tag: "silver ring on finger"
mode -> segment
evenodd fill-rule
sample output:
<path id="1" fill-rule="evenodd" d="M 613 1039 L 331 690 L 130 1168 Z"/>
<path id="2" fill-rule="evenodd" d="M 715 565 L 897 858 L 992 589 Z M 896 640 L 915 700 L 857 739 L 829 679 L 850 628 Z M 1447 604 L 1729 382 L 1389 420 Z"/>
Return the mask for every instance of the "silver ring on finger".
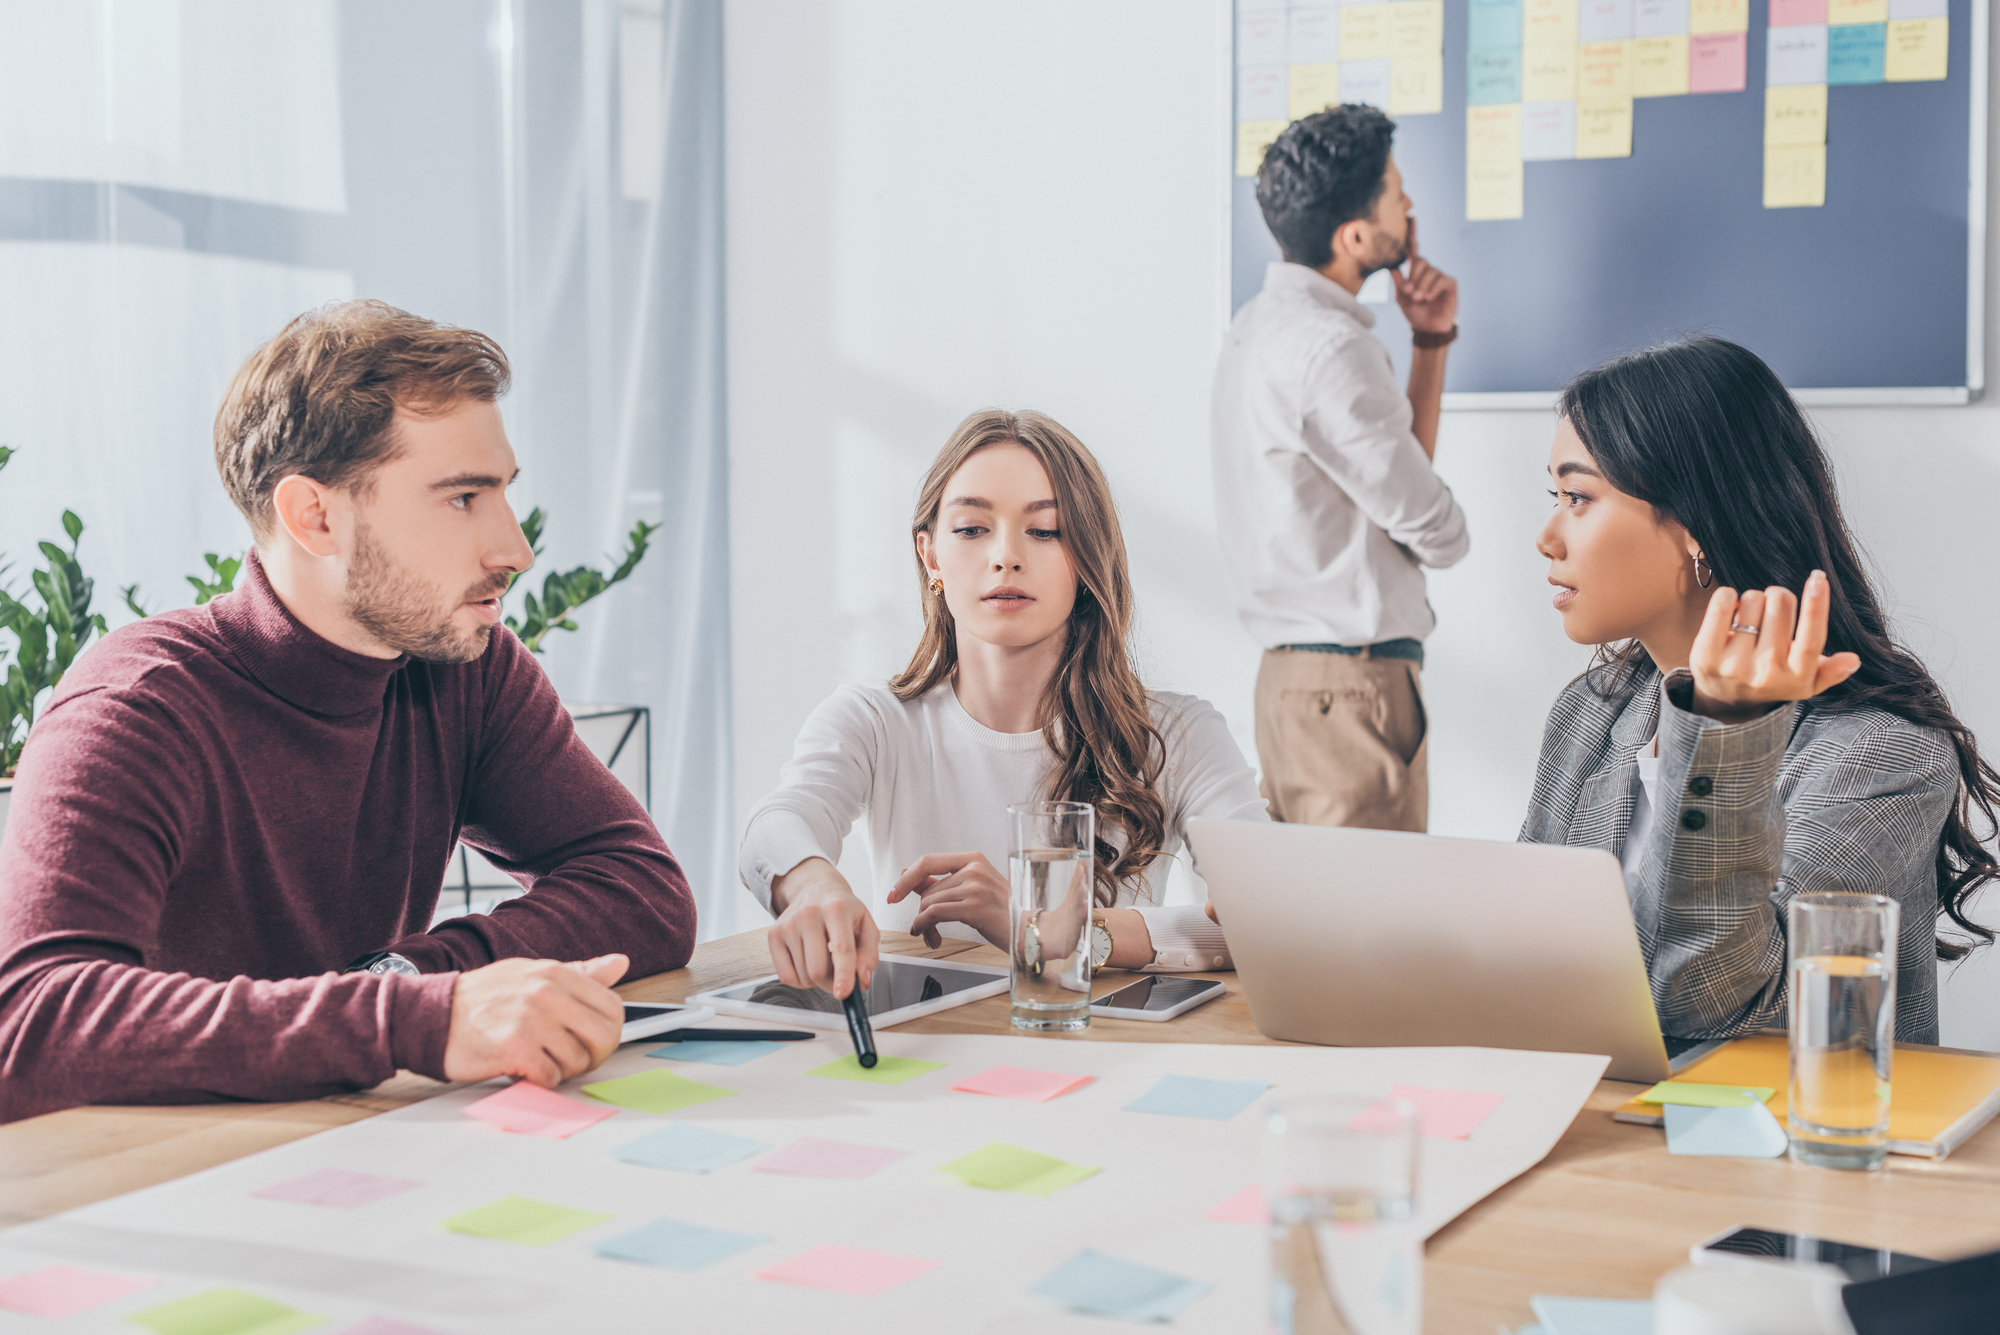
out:
<path id="1" fill-rule="evenodd" d="M 1747 625 L 1732 623 L 1729 630 L 1733 633 L 1741 633 L 1755 636 L 1761 633 L 1761 626 Z"/>

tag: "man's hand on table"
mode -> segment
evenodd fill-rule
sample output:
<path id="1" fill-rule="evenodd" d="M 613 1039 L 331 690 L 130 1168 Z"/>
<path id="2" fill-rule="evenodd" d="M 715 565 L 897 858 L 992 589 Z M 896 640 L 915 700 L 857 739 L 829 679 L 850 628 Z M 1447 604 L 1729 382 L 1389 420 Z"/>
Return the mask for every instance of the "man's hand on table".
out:
<path id="1" fill-rule="evenodd" d="M 766 938 L 775 970 L 786 987 L 819 988 L 844 999 L 858 980 L 862 988 L 870 987 L 879 959 L 879 932 L 871 914 L 831 862 L 815 856 L 771 882 L 772 906 L 778 917 Z"/>
<path id="2" fill-rule="evenodd" d="M 623 1004 L 610 987 L 624 976 L 630 962 L 624 954 L 612 954 L 573 964 L 547 960 L 507 959 L 460 975 L 455 988 L 445 1059 L 445 1076 L 455 1082 L 478 1082 L 504 1075 L 520 1077 L 547 1089 L 594 1068 L 617 1049 L 622 1028 Z"/>

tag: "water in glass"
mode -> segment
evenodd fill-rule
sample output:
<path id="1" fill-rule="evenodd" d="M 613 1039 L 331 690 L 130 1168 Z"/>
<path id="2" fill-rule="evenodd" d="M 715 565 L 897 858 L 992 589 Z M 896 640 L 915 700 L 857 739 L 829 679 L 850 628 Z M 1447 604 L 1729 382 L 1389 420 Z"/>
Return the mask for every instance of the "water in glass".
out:
<path id="1" fill-rule="evenodd" d="M 1280 1335 L 1417 1335 L 1421 1329 L 1422 1238 L 1414 1218 L 1415 1122 L 1407 1106 L 1339 1098 L 1290 1104 L 1274 1111 L 1269 1123 L 1266 1193 L 1271 1213 L 1270 1327 Z"/>
<path id="2" fill-rule="evenodd" d="M 1817 1166 L 1873 1169 L 1886 1159 L 1893 1045 L 1894 993 L 1892 969 L 1881 959 L 1855 955 L 1815 955 L 1794 957 L 1790 982 L 1791 1065 L 1788 1110 L 1791 1157 Z"/>
<path id="3" fill-rule="evenodd" d="M 1074 1030 L 1088 1027 L 1091 978 L 1089 949 L 1094 859 L 1090 851 L 1071 848 L 1017 850 L 1009 860 L 1012 891 L 1010 915 L 1012 1024 L 1018 1028 L 1037 1030 Z"/>

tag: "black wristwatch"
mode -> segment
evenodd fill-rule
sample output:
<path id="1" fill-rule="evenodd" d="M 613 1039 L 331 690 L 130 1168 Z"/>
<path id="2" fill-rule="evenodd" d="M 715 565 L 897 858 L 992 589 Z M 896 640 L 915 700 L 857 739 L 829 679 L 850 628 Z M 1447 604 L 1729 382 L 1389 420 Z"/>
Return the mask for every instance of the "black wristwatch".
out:
<path id="1" fill-rule="evenodd" d="M 342 972 L 347 973 L 361 972 L 376 975 L 419 976 L 421 971 L 407 958 L 395 953 L 383 951 L 362 956 L 348 965 Z"/>

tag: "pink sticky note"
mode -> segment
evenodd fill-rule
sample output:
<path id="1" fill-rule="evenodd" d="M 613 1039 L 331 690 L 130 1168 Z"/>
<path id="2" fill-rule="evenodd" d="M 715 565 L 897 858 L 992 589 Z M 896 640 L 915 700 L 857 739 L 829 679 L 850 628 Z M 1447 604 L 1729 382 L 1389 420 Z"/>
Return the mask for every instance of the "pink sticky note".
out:
<path id="1" fill-rule="evenodd" d="M 1092 1076 L 1042 1071 L 1006 1065 L 1000 1065 L 951 1085 L 951 1090 L 1029 1101 L 1047 1101 L 1092 1080 Z"/>
<path id="2" fill-rule="evenodd" d="M 1747 32 L 1735 32 L 1693 35 L 1690 39 L 1689 93 L 1743 92 L 1746 87 L 1747 55 Z"/>
<path id="3" fill-rule="evenodd" d="M 909 1152 L 805 1137 L 781 1149 L 752 1165 L 754 1171 L 821 1177 L 856 1179 L 867 1177 L 888 1164 L 906 1156 Z"/>
<path id="4" fill-rule="evenodd" d="M 0 1309 L 53 1318 L 67 1317 L 155 1285 L 160 1281 L 155 1278 L 138 1278 L 100 1273 L 61 1264 L 0 1279 Z"/>
<path id="5" fill-rule="evenodd" d="M 1827 0 L 1770 0 L 1769 13 L 1769 27 L 1823 24 L 1827 23 L 1828 5 Z"/>
<path id="6" fill-rule="evenodd" d="M 1265 1224 L 1271 1220 L 1262 1185 L 1252 1184 L 1231 1196 L 1215 1207 L 1204 1213 L 1203 1218 L 1214 1221 L 1232 1223 Z"/>
<path id="7" fill-rule="evenodd" d="M 549 1138 L 565 1138 L 615 1114 L 616 1107 L 588 1105 L 524 1081 L 520 1081 L 463 1108 L 467 1115 L 492 1123 L 507 1131 Z"/>
<path id="8" fill-rule="evenodd" d="M 384 1177 L 338 1169 L 328 1168 L 249 1193 L 254 1197 L 338 1208 L 351 1208 L 371 1203 L 418 1186 L 417 1181 Z"/>
<path id="9" fill-rule="evenodd" d="M 367 1319 L 341 1332 L 340 1335 L 444 1335 L 433 1328 L 423 1327 L 389 1318 L 377 1316 Z"/>
<path id="10" fill-rule="evenodd" d="M 1393 1084 L 1387 1100 L 1363 1113 L 1350 1125 L 1357 1130 L 1387 1130 L 1395 1124 L 1388 1103 L 1399 1100 L 1409 1103 L 1417 1113 L 1419 1134 L 1428 1138 L 1465 1139 L 1504 1101 L 1504 1093 L 1433 1089 L 1403 1084 Z"/>
<path id="11" fill-rule="evenodd" d="M 938 1266 L 936 1261 L 829 1244 L 809 1250 L 788 1260 L 755 1272 L 756 1279 L 815 1287 L 864 1296 L 873 1296 Z"/>

